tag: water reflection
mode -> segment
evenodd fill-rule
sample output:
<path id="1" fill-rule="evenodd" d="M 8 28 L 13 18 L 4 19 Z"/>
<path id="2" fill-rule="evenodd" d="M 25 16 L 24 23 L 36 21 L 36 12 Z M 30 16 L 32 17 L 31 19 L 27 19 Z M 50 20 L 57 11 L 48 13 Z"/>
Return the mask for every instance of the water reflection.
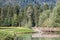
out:
<path id="1" fill-rule="evenodd" d="M 60 38 L 47 38 L 45 37 L 41 38 L 43 37 L 37 38 L 39 37 L 33 38 L 31 34 L 19 34 L 17 35 L 16 36 L 15 40 L 60 40 Z"/>
<path id="2" fill-rule="evenodd" d="M 15 40 L 32 40 L 32 35 L 30 34 L 20 34 L 16 35 L 16 36 Z"/>
<path id="3" fill-rule="evenodd" d="M 34 38 L 31 40 L 60 40 L 60 38 Z"/>

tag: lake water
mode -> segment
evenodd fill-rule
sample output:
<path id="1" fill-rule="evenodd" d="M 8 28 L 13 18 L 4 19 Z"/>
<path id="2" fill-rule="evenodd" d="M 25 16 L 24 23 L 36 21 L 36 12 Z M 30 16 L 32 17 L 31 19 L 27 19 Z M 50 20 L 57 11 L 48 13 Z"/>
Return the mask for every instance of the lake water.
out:
<path id="1" fill-rule="evenodd" d="M 60 40 L 60 37 L 32 37 L 32 35 L 30 34 L 17 34 L 15 38 L 15 40 Z M 37 33 L 36 35 L 38 35 Z M 40 35 L 39 34 L 39 36 L 40 36 Z M 47 36 L 48 36 L 48 35 L 47 34 Z"/>

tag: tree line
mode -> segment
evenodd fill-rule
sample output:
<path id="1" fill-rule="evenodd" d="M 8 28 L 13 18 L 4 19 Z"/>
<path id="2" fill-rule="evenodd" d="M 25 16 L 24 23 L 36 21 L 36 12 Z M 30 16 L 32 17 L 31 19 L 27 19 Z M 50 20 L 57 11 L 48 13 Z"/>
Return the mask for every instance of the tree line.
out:
<path id="1" fill-rule="evenodd" d="M 22 8 L 22 7 L 17 4 L 13 5 L 14 6 L 6 5 L 2 7 L 0 7 L 0 26 L 3 27 L 9 27 L 13 26 L 16 27 L 14 26 L 19 27 L 30 27 L 28 28 L 36 26 L 37 27 L 60 27 L 60 20 L 59 22 L 60 19 L 60 4 L 57 2 L 55 7 L 52 6 L 54 5 L 49 6 L 46 2 L 43 6 L 41 5 L 34 5 L 34 6 L 30 4 L 27 6 Z M 58 3 L 59 5 L 57 5 Z"/>

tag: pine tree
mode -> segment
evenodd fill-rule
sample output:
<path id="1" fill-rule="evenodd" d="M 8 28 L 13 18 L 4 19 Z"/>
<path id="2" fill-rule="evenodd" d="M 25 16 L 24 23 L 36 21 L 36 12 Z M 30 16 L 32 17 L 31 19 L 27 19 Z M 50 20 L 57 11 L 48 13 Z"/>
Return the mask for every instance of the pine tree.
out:
<path id="1" fill-rule="evenodd" d="M 28 21 L 27 25 L 30 29 L 32 26 L 32 19 L 33 11 L 33 7 L 30 5 L 27 9 L 27 15 L 26 13 L 27 17 L 27 23 Z"/>
<path id="2" fill-rule="evenodd" d="M 47 11 L 42 12 L 39 17 L 39 26 L 42 27 L 47 27 L 49 22 L 48 19 L 49 21 L 50 10 L 45 10 Z"/>
<path id="3" fill-rule="evenodd" d="M 39 16 L 42 11 L 41 7 L 39 6 L 41 5 L 36 5 L 35 7 L 34 5 L 34 9 L 33 18 L 34 24 L 37 28 L 39 21 Z"/>
<path id="4" fill-rule="evenodd" d="M 54 27 L 60 27 L 60 3 L 58 6 L 57 4 L 53 11 L 54 15 Z"/>

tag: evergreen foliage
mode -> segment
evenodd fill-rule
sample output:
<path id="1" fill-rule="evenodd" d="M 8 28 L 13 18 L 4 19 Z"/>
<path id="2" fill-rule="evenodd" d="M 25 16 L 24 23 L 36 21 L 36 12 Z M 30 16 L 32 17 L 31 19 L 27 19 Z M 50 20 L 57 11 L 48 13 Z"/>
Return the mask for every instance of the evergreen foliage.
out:
<path id="1" fill-rule="evenodd" d="M 60 18 L 60 3 L 58 2 L 57 2 L 55 7 L 54 8 L 52 4 L 50 7 L 47 3 L 44 3 L 43 7 L 42 5 L 33 5 L 35 6 L 31 5 L 31 4 L 23 8 L 24 7 L 21 7 L 17 4 L 13 5 L 15 6 L 6 5 L 2 7 L 0 7 L 0 26 L 5 26 L 3 27 L 8 26 L 9 27 L 10 26 L 14 26 L 19 27 L 17 26 L 21 27 L 24 26 L 30 28 L 35 26 L 38 27 L 57 27 L 58 26 L 59 28 L 60 24 L 60 20 L 59 22 Z"/>

